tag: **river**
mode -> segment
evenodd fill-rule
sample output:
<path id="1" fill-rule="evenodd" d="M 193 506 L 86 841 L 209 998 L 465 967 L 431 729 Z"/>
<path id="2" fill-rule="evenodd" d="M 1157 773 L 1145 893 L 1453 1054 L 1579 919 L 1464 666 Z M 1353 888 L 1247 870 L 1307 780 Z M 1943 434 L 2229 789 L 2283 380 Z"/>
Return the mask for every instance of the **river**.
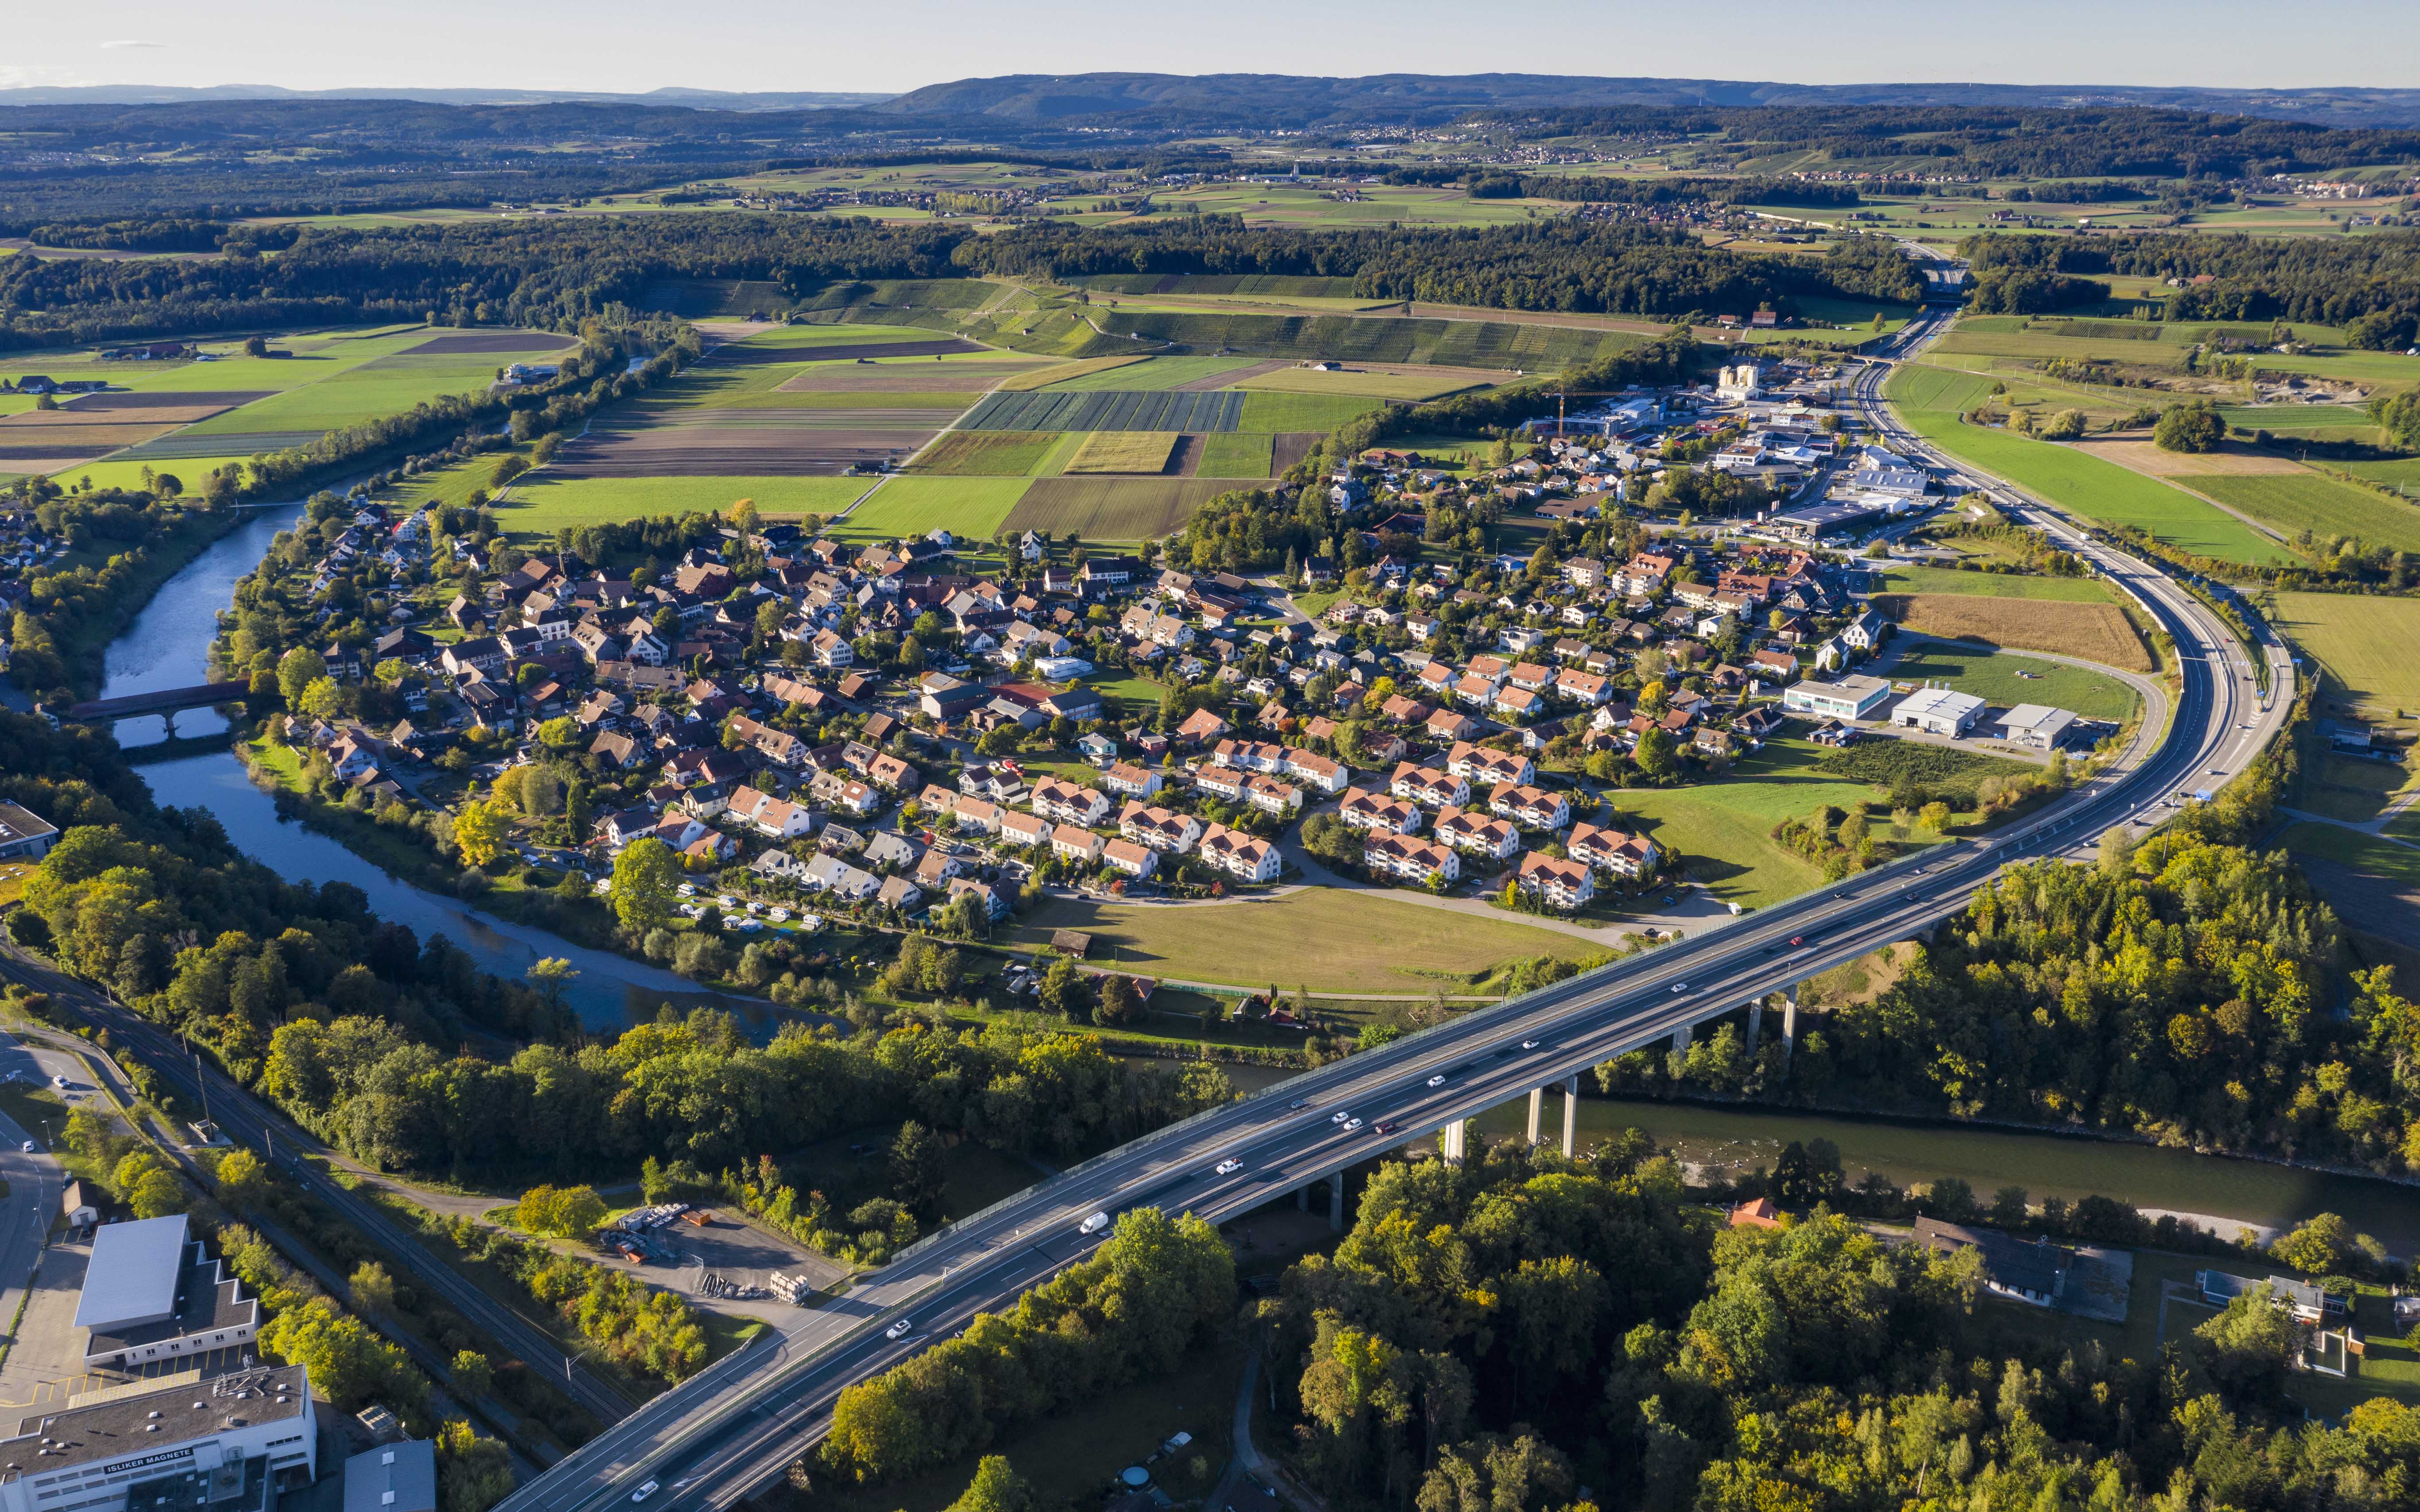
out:
<path id="1" fill-rule="evenodd" d="M 2100 1195 L 2149 1211 L 2191 1215 L 2229 1239 L 2240 1227 L 2284 1230 L 2319 1212 L 2335 1212 L 2402 1257 L 2420 1254 L 2420 1190 L 2381 1180 L 2126 1142 L 1979 1125 L 1853 1117 L 1747 1106 L 1583 1096 L 1576 1121 L 1582 1145 L 1636 1125 L 1688 1165 L 1738 1175 L 1773 1166 L 1787 1142 L 1826 1139 L 1838 1147 L 1845 1174 L 1852 1182 L 1873 1171 L 1905 1187 L 1950 1177 L 1966 1180 L 1985 1202 L 2001 1186 L 2024 1186 L 2034 1201 Z M 1526 1102 L 1493 1108 L 1478 1120 L 1492 1137 L 1518 1137 L 1526 1132 Z M 1226 1069 L 1238 1089 L 1254 1090 L 1283 1078 L 1284 1072 L 1240 1064 Z M 1544 1136 L 1559 1139 L 1560 1099 L 1550 1093 L 1543 1109 Z"/>
<path id="2" fill-rule="evenodd" d="M 271 798 L 253 786 L 240 760 L 222 752 L 164 761 L 137 768 L 163 805 L 203 808 L 217 817 L 238 848 L 295 882 L 343 881 L 363 888 L 374 912 L 427 937 L 441 933 L 494 975 L 519 980 L 540 956 L 564 957 L 579 971 L 566 997 L 587 1028 L 610 1031 L 653 1016 L 667 1002 L 680 1009 L 702 1005 L 729 1009 L 764 1035 L 788 1016 L 771 1003 L 703 992 L 684 978 L 613 953 L 580 947 L 547 931 L 515 924 L 386 875 L 327 836 L 278 815 Z M 230 606 L 235 584 L 259 563 L 276 534 L 298 518 L 297 506 L 263 507 L 171 579 L 106 653 L 104 699 L 205 682 L 206 659 L 220 611 Z M 120 746 L 132 750 L 164 739 L 164 722 L 156 716 L 118 721 Z M 226 722 L 213 711 L 202 708 L 176 716 L 178 734 L 188 737 L 222 733 Z"/>

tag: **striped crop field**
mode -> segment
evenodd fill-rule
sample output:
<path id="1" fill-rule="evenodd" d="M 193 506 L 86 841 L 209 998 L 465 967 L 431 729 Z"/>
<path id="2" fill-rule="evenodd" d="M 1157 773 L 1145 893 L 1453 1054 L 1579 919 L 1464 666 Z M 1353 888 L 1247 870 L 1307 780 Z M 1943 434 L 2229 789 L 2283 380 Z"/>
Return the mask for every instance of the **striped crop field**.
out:
<path id="1" fill-rule="evenodd" d="M 1091 392 L 997 392 L 985 397 L 958 424 L 965 430 L 1232 432 L 1239 428 L 1246 397 L 1237 392 L 1094 391 Z"/>

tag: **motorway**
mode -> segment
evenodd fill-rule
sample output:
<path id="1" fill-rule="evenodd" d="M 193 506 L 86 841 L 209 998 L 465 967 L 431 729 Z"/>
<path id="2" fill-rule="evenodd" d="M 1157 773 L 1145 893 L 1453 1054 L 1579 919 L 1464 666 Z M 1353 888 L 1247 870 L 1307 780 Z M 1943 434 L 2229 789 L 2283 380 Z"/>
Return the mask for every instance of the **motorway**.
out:
<path id="1" fill-rule="evenodd" d="M 2051 506 L 1935 453 L 1882 409 L 1879 389 L 1889 362 L 1922 348 L 1947 320 L 1928 312 L 1868 364 L 1855 382 L 1854 400 L 1894 447 L 1945 476 L 1954 475 L 2054 535 L 2127 591 L 2176 641 L 2178 693 L 2165 729 L 2146 729 L 2126 759 L 2004 835 L 1949 843 L 1292 1080 L 1109 1152 L 937 1234 L 774 1341 L 739 1353 L 639 1410 L 501 1504 L 504 1512 L 600 1512 L 653 1481 L 651 1500 L 667 1512 L 724 1508 L 773 1477 L 825 1433 L 839 1391 L 908 1357 L 1084 1255 L 1098 1242 L 1077 1231 L 1086 1213 L 1155 1206 L 1222 1221 L 1634 1049 L 1652 1045 L 1881 947 L 1915 936 L 1957 911 L 2006 864 L 2090 851 L 2105 829 L 2148 822 L 2169 797 L 2220 785 L 2243 769 L 2286 719 L 2292 669 L 2282 648 L 2268 645 L 2273 690 L 2265 700 L 2227 626 L 2153 566 L 2091 538 Z M 1223 1177 L 1213 1167 L 1232 1157 L 1242 1168 Z"/>

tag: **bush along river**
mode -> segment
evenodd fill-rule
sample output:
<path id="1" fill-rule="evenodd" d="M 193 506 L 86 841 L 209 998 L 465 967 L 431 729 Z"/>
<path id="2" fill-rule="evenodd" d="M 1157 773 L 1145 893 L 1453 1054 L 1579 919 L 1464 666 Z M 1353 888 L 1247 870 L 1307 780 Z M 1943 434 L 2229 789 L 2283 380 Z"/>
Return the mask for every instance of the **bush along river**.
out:
<path id="1" fill-rule="evenodd" d="M 1637 1126 L 1688 1167 L 1693 1180 L 1719 1186 L 1773 1167 L 1788 1143 L 1826 1140 L 1838 1149 L 1844 1176 L 1852 1185 L 1870 1172 L 1908 1188 L 1951 1178 L 1966 1181 L 1986 1204 L 2000 1187 L 2023 1186 L 2036 1205 L 2054 1196 L 2071 1203 L 2096 1195 L 2131 1205 L 2151 1218 L 2172 1211 L 2231 1242 L 2242 1227 L 2282 1231 L 2321 1212 L 2334 1212 L 2400 1257 L 2420 1254 L 2420 1190 L 2381 1180 L 2125 1141 L 2003 1126 L 1810 1112 L 1754 1105 L 1582 1096 L 1576 1128 L 1583 1147 Z M 1526 1134 L 1526 1100 L 1490 1109 L 1478 1119 L 1482 1134 L 1497 1140 Z M 1238 1090 L 1256 1090 L 1291 1073 L 1276 1068 L 1236 1064 L 1226 1069 Z M 1551 1093 L 1543 1119 L 1546 1138 L 1559 1137 L 1561 1109 Z"/>
<path id="2" fill-rule="evenodd" d="M 654 1016 L 663 1004 L 727 1008 L 762 1034 L 791 1016 L 768 1003 L 702 991 L 681 976 L 611 952 L 581 947 L 548 931 L 505 921 L 388 876 L 334 840 L 279 815 L 273 798 L 254 786 L 241 762 L 230 751 L 163 759 L 139 767 L 161 804 L 209 810 L 242 852 L 296 882 L 341 881 L 363 889 L 373 911 L 427 937 L 442 933 L 490 973 L 517 980 L 541 957 L 564 958 L 577 971 L 565 998 L 590 1029 L 610 1031 Z M 259 563 L 278 532 L 294 525 L 297 506 L 257 509 L 255 517 L 212 545 L 167 582 L 106 653 L 103 699 L 185 687 L 208 681 L 206 662 L 221 611 L 231 604 L 235 584 Z M 118 720 L 116 733 L 121 747 L 137 753 L 166 739 L 165 722 L 156 716 Z M 227 722 L 212 710 L 199 709 L 176 715 L 176 734 L 182 739 L 225 733 Z"/>

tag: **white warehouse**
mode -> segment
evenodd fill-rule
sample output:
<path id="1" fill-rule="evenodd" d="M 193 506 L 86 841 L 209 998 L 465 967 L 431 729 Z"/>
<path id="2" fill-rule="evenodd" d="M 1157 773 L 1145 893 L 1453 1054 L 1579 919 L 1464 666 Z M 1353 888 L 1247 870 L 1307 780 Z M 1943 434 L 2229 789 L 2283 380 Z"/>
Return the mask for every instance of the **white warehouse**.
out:
<path id="1" fill-rule="evenodd" d="M 1901 701 L 1891 713 L 1891 722 L 1897 725 L 1953 738 L 1963 735 L 1979 718 L 1986 707 L 1982 698 L 1945 687 L 1926 687 Z"/>

